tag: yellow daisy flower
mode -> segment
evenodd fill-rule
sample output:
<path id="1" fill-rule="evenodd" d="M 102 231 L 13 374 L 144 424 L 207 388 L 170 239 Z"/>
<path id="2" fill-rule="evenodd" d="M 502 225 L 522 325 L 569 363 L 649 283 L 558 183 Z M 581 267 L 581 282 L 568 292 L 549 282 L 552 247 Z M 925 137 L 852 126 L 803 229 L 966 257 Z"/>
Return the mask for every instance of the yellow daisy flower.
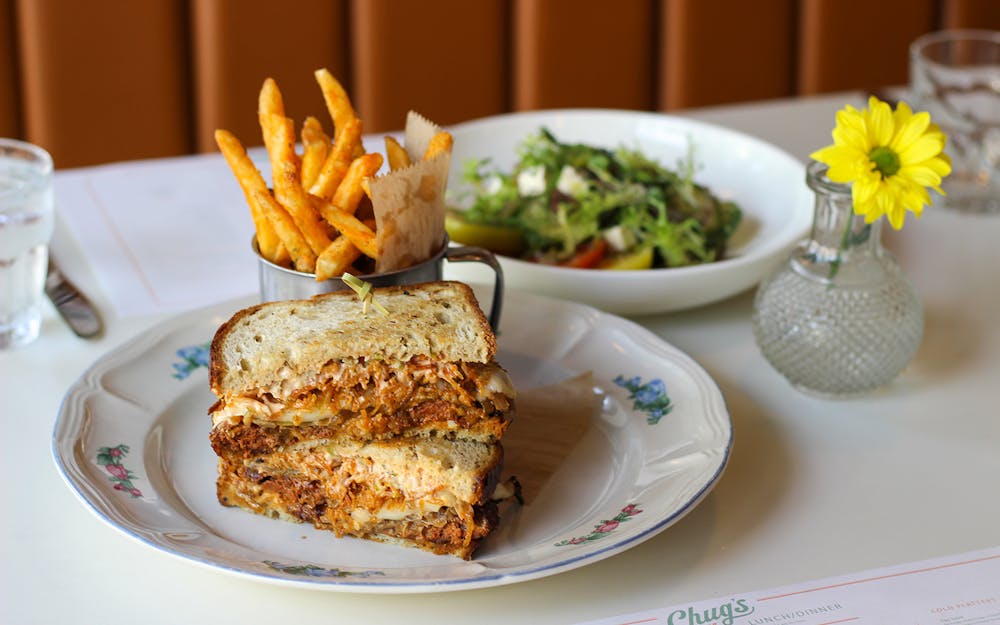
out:
<path id="1" fill-rule="evenodd" d="M 902 228 L 907 209 L 919 218 L 925 205 L 930 204 L 929 188 L 942 195 L 941 180 L 951 172 L 950 158 L 943 152 L 947 138 L 926 112 L 914 113 L 905 102 L 900 102 L 894 112 L 887 103 L 873 96 L 869 100 L 867 109 L 858 110 L 848 105 L 836 114 L 836 125 L 832 133 L 834 144 L 811 153 L 810 157 L 829 166 L 827 177 L 834 182 L 851 184 L 854 213 L 865 216 L 866 223 L 872 223 L 885 214 L 894 229 Z"/>

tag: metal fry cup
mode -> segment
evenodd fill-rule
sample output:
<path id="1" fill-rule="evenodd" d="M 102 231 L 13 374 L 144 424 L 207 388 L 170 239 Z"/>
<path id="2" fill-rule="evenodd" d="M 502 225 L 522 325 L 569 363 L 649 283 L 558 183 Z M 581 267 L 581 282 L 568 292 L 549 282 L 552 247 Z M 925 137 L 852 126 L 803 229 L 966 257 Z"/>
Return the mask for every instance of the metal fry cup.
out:
<path id="1" fill-rule="evenodd" d="M 441 246 L 429 259 L 406 268 L 386 273 L 361 275 L 357 277 L 377 287 L 413 284 L 442 280 L 443 262 L 478 262 L 488 265 L 495 274 L 493 294 L 490 312 L 488 316 L 490 324 L 494 331 L 498 331 L 504 291 L 504 284 L 502 268 L 493 253 L 483 248 L 464 246 L 450 247 L 447 235 Z M 276 264 L 261 256 L 255 237 L 252 241 L 252 249 L 258 260 L 259 273 L 260 301 L 264 302 L 297 299 L 306 299 L 320 294 L 349 289 L 348 285 L 339 277 L 324 281 L 317 281 L 315 274 L 302 272 Z"/>

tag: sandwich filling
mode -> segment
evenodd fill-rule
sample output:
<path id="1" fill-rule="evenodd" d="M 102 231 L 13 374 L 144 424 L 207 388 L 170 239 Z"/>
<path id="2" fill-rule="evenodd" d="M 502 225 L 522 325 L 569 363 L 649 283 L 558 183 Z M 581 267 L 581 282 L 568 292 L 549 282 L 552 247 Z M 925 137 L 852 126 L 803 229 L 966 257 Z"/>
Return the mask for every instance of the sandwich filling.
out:
<path id="1" fill-rule="evenodd" d="M 380 540 L 404 541 L 437 553 L 467 554 L 497 525 L 498 515 L 495 493 L 508 491 L 496 488 L 502 462 L 502 447 L 492 444 L 425 439 L 417 445 L 398 440 L 365 443 L 317 439 L 281 451 L 252 458 L 220 456 L 218 490 L 222 504 L 243 507 L 261 514 L 305 523 L 343 535 Z"/>
<path id="2" fill-rule="evenodd" d="M 414 358 L 405 363 L 361 359 L 327 364 L 318 375 L 307 381 L 288 378 L 264 388 L 250 389 L 242 393 L 224 396 L 210 409 L 213 425 L 213 443 L 241 436 L 234 431 L 260 429 L 273 430 L 263 438 L 282 437 L 271 426 L 298 426 L 307 437 L 323 437 L 327 428 L 335 429 L 343 435 L 364 440 L 397 436 L 434 434 L 445 436 L 456 433 L 479 440 L 498 440 L 508 426 L 515 393 L 508 374 L 497 363 L 437 362 L 422 358 Z M 246 445 L 257 453 L 267 448 L 260 445 L 262 435 L 258 432 L 246 435 L 254 439 Z"/>

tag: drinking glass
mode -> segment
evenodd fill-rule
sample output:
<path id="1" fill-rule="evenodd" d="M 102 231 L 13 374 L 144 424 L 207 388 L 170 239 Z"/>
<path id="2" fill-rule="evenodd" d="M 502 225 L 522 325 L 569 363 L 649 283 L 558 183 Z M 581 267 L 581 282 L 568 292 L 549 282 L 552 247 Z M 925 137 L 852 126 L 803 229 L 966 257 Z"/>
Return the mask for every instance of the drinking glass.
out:
<path id="1" fill-rule="evenodd" d="M 48 263 L 48 244 L 53 231 L 54 217 L 52 181 L 53 163 L 49 154 L 37 146 L 17 140 L 0 138 L 0 350 L 29 343 L 38 337 L 40 326 L 40 308 Z"/>
<path id="2" fill-rule="evenodd" d="M 947 196 L 934 200 L 949 207 L 970 212 L 1000 212 L 1000 32 L 977 30 L 951 30 L 929 33 L 916 39 L 910 46 L 910 79 L 911 103 L 915 110 L 926 110 L 948 136 L 946 152 L 952 159 L 953 172 L 941 185 Z"/>

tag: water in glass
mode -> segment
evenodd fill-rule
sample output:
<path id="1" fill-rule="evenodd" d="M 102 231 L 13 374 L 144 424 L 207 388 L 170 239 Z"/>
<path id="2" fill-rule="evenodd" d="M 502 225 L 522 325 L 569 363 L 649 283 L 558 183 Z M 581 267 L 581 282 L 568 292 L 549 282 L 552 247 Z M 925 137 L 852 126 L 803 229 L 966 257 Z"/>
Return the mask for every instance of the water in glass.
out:
<path id="1" fill-rule="evenodd" d="M 51 158 L 37 147 L 10 140 L 0 140 L 0 349 L 25 344 L 37 338 L 40 324 L 40 305 L 47 268 L 48 244 L 53 228 L 53 194 L 51 186 Z"/>

